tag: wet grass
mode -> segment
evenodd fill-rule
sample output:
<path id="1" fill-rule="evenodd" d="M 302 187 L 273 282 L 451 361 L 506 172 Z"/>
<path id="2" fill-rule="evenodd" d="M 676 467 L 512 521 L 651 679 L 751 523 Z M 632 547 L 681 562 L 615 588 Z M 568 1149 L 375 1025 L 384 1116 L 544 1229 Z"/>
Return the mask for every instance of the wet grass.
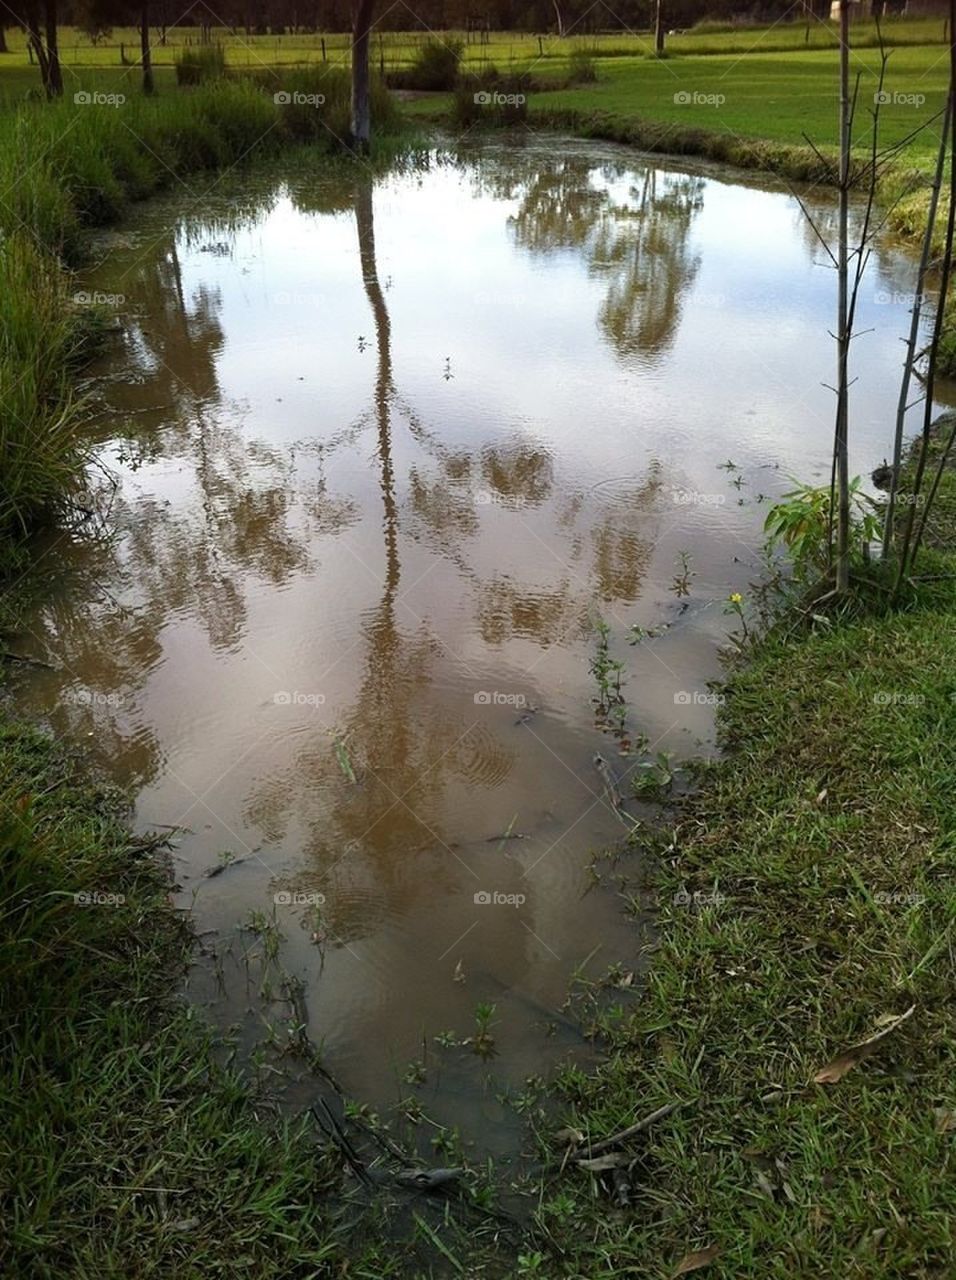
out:
<path id="1" fill-rule="evenodd" d="M 186 961 L 188 938 L 168 899 L 168 881 L 152 852 L 133 841 L 123 823 L 118 797 L 91 784 L 84 770 L 32 729 L 0 729 L 0 987 L 4 994 L 0 1020 L 0 1200 L 3 1206 L 0 1270 L 13 1277 L 76 1277 L 239 1273 L 278 1277 L 316 1275 L 339 1248 L 329 1231 L 328 1199 L 338 1171 L 300 1125 L 280 1123 L 252 1100 L 238 1078 L 217 1066 L 207 1037 L 190 1013 L 170 1000 L 170 987 Z"/>
<path id="2" fill-rule="evenodd" d="M 727 1277 L 846 1276 L 943 1276 L 954 1250 L 954 977 L 956 778 L 956 472 L 950 471 L 933 525 L 935 547 L 921 559 L 918 580 L 899 611 L 872 604 L 796 631 L 791 614 L 730 671 L 720 723 L 725 756 L 700 772 L 699 786 L 660 852 L 655 896 L 659 934 L 641 1003 L 609 1028 L 610 1058 L 594 1077 L 570 1071 L 562 1081 L 569 1125 L 594 1143 L 670 1102 L 684 1105 L 617 1149 L 627 1153 L 628 1207 L 620 1207 L 610 1173 L 568 1170 L 546 1190 L 541 1218 L 556 1242 L 558 1275 L 670 1275 L 688 1254 L 717 1249 L 706 1274 Z M 912 1014 L 831 1083 L 814 1082 L 821 1069 L 913 1007 Z"/>

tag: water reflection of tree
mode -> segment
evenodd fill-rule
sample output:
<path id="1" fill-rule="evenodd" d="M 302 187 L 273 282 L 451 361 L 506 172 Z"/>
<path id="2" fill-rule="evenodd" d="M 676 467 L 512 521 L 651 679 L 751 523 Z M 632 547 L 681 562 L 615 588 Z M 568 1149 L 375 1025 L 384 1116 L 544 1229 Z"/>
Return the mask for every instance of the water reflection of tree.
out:
<path id="1" fill-rule="evenodd" d="M 518 243 L 539 254 L 573 247 L 585 256 L 592 275 L 606 282 L 606 293 L 598 323 L 621 356 L 656 356 L 666 350 L 676 336 L 683 298 L 696 275 L 699 260 L 690 247 L 690 232 L 695 216 L 703 206 L 703 179 L 695 175 L 672 173 L 650 166 L 636 177 L 631 166 L 606 165 L 599 171 L 583 160 L 569 158 L 540 165 L 520 196 L 520 206 L 511 223 Z"/>

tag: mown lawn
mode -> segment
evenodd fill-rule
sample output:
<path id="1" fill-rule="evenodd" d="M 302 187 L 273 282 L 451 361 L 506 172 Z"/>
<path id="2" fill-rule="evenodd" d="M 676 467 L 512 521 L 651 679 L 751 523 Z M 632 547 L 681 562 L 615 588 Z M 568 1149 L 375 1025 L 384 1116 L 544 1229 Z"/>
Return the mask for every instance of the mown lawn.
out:
<path id="1" fill-rule="evenodd" d="M 678 126 L 799 145 L 806 134 L 818 147 L 834 147 L 837 141 L 838 101 L 837 54 L 825 50 L 782 54 L 752 53 L 746 56 L 677 57 L 659 61 L 619 61 L 598 63 L 598 84 L 533 95 L 530 100 L 531 120 L 551 111 L 604 112 L 622 118 L 640 116 Z M 894 49 L 890 56 L 884 88 L 891 100 L 881 107 L 881 133 L 884 143 L 899 143 L 943 109 L 948 78 L 945 51 L 935 46 Z M 867 49 L 854 53 L 854 70 L 860 74 L 858 134 L 862 142 L 870 124 L 874 96 L 879 87 L 879 51 Z M 929 165 L 938 144 L 938 125 L 911 142 L 906 157 L 913 163 Z"/>

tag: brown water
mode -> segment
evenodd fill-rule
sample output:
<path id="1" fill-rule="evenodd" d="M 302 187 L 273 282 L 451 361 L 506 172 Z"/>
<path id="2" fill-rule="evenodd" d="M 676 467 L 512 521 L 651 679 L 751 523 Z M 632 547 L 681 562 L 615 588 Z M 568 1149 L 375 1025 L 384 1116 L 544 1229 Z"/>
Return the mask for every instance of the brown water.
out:
<path id="1" fill-rule="evenodd" d="M 283 1042 L 301 1021 L 346 1090 L 382 1109 L 415 1094 L 436 1122 L 459 1125 L 478 1150 L 508 1150 L 518 1123 L 503 1096 L 587 1047 L 567 995 L 576 971 L 595 981 L 618 963 L 626 976 L 610 1003 L 639 998 L 628 984 L 647 937 L 624 912 L 640 881 L 640 853 L 588 865 L 624 832 L 591 759 L 600 750 L 622 778 L 660 750 L 685 758 L 710 742 L 726 597 L 759 576 L 762 519 L 791 476 L 825 479 L 833 427 L 833 277 L 790 195 L 716 171 L 686 171 L 610 148 L 548 142 L 429 157 L 382 177 L 247 174 L 140 208 L 124 230 L 101 238 L 102 263 L 82 287 L 112 297 L 124 334 L 96 373 L 102 461 L 118 478 L 108 539 L 60 539 L 45 558 L 53 598 L 36 612 L 26 644 L 56 669 L 23 674 L 18 698 L 136 795 L 136 826 L 175 825 L 176 897 L 204 938 L 189 992 L 295 1103 L 310 1099 L 316 1084 L 289 1059 L 255 1051 L 268 1038 Z M 889 245 L 874 260 L 862 302 L 854 394 L 853 469 L 867 474 L 888 446 L 913 264 Z M 612 652 L 626 663 L 629 738 L 646 734 L 648 752 L 625 755 L 595 723 L 592 661 L 599 618 L 611 626 Z M 494 1057 L 434 1042 L 444 1032 L 473 1036 L 477 1003 L 493 1004 Z M 673 589 L 680 552 L 690 554 L 690 596 Z M 833 205 L 808 194 L 817 225 L 833 228 Z M 628 646 L 629 629 L 665 625 L 659 637 Z"/>

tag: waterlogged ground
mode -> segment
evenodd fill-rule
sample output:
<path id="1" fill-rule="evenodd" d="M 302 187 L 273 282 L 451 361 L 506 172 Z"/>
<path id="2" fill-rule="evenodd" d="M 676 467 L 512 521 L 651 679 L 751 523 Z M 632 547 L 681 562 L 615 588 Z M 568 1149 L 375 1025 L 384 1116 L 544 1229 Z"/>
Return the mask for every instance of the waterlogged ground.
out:
<path id="1" fill-rule="evenodd" d="M 30 653 L 53 664 L 24 675 L 19 698 L 135 795 L 138 828 L 183 827 L 174 844 L 178 904 L 191 911 L 204 945 L 188 989 L 271 1086 L 298 1105 L 318 1090 L 286 1045 L 307 1034 L 347 1091 L 381 1111 L 424 1112 L 423 1142 L 455 1125 L 477 1153 L 512 1150 L 520 1124 L 514 1105 L 528 1079 L 587 1051 L 588 1002 L 565 1001 L 612 971 L 600 1007 L 635 999 L 643 935 L 626 913 L 640 897 L 640 853 L 591 862 L 626 830 L 592 758 L 602 752 L 626 797 L 632 776 L 661 751 L 685 759 L 710 742 L 727 597 L 759 576 L 762 520 L 791 475 L 826 480 L 833 427 L 833 274 L 792 196 L 716 171 L 679 169 L 616 149 L 553 141 L 420 158 L 375 181 L 361 170 L 203 179 L 98 242 L 102 261 L 81 286 L 114 308 L 123 334 L 96 374 L 102 462 L 117 479 L 109 539 L 59 539 L 45 556 L 54 596 L 31 620 Z M 887 450 L 914 267 L 889 245 L 874 257 L 861 303 L 853 396 L 853 468 L 866 476 Z M 624 742 L 595 724 L 593 660 L 601 620 L 626 668 Z M 825 195 L 806 195 L 816 225 L 830 233 L 836 212 Z M 483 1026 L 490 1057 L 473 1052 Z"/>

